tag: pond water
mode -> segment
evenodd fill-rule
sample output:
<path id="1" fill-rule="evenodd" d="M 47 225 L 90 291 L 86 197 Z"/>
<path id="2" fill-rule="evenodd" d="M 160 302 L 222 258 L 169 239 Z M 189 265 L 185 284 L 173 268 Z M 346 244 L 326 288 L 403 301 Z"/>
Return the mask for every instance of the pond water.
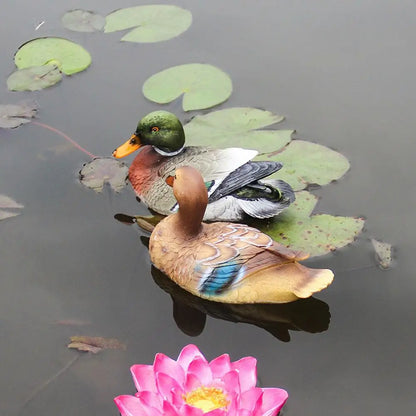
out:
<path id="1" fill-rule="evenodd" d="M 143 233 L 114 219 L 116 213 L 145 214 L 147 209 L 137 203 L 130 186 L 117 195 L 107 188 L 99 195 L 78 183 L 77 172 L 89 158 L 53 133 L 31 123 L 12 131 L 0 131 L 0 191 L 25 205 L 20 216 L 0 222 L 0 345 L 1 357 L 0 388 L 0 415 L 117 415 L 113 397 L 135 391 L 128 368 L 134 363 L 151 363 L 157 351 L 175 357 L 184 345 L 194 342 L 209 359 L 228 351 L 233 360 L 248 355 L 257 357 L 260 385 L 286 388 L 290 397 L 282 413 L 288 415 L 415 414 L 415 312 L 416 278 L 413 270 L 416 188 L 414 176 L 415 134 L 414 122 L 416 58 L 414 52 L 416 3 L 363 0 L 359 2 L 309 1 L 175 1 L 178 5 L 192 10 L 193 26 L 177 39 L 155 44 L 119 43 L 120 34 L 86 34 L 71 32 L 61 27 L 60 16 L 67 10 L 81 7 L 106 14 L 115 9 L 137 4 L 126 0 L 77 1 L 19 0 L 4 2 L 0 42 L 1 104 L 14 103 L 23 98 L 36 98 L 40 105 L 39 120 L 65 132 L 94 154 L 107 156 L 133 132 L 138 118 L 159 107 L 143 98 L 140 85 L 151 75 L 167 67 L 193 61 L 217 65 L 230 74 L 235 88 L 230 100 L 219 108 L 242 106 L 261 107 L 287 116 L 281 127 L 297 129 L 296 137 L 318 142 L 341 152 L 351 161 L 351 170 L 338 182 L 314 191 L 321 199 L 316 211 L 366 217 L 366 230 L 355 243 L 335 253 L 308 261 L 309 266 L 333 268 L 335 275 L 333 284 L 315 297 L 320 300 L 297 307 L 262 310 L 211 310 L 202 333 L 203 313 L 177 309 L 175 324 L 171 298 L 153 279 L 147 249 L 140 239 Z M 55 87 L 35 93 L 8 93 L 5 79 L 14 70 L 13 55 L 19 45 L 32 38 L 49 35 L 66 37 L 80 43 L 92 53 L 93 64 L 87 71 L 66 79 Z M 65 348 L 70 336 L 79 334 L 114 337 L 128 345 L 126 351 L 110 350 L 93 356 Z M 368 238 L 384 239 L 396 246 L 396 267 L 383 272 L 376 266 Z M 165 106 L 185 120 L 190 118 L 177 102 Z M 258 323 L 270 314 L 281 323 L 275 325 Z M 230 322 L 238 315 L 243 323 Z"/>

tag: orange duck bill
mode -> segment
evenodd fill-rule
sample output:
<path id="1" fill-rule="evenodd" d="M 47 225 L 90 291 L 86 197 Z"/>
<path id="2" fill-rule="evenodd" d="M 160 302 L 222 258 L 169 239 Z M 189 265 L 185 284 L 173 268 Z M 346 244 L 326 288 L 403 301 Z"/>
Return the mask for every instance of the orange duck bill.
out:
<path id="1" fill-rule="evenodd" d="M 140 140 L 139 136 L 135 134 L 133 134 L 130 138 L 130 139 L 120 146 L 113 151 L 113 157 L 118 158 L 122 158 L 127 156 L 132 153 L 138 149 L 143 145 Z"/>

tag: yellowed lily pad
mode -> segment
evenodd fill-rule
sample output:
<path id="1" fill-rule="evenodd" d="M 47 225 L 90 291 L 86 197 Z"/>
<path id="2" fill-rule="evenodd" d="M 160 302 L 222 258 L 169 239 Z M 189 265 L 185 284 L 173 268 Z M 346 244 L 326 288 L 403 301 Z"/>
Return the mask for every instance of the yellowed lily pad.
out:
<path id="1" fill-rule="evenodd" d="M 70 337 L 71 342 L 68 344 L 68 348 L 73 348 L 82 351 L 88 352 L 97 353 L 105 349 L 120 349 L 125 350 L 126 346 L 118 340 L 114 338 L 95 337 L 87 336 L 74 336 Z"/>
<path id="2" fill-rule="evenodd" d="M 392 254 L 392 245 L 388 243 L 381 241 L 380 241 L 373 238 L 371 240 L 376 256 L 377 263 L 379 264 L 380 268 L 385 269 L 387 269 L 391 267 L 393 261 Z"/>
<path id="3" fill-rule="evenodd" d="M 272 160 L 278 161 L 283 164 L 283 168 L 277 173 L 271 176 L 288 182 L 294 190 L 301 190 L 311 184 L 325 185 L 342 177 L 348 170 L 350 166 L 348 159 L 340 153 L 322 145 L 302 140 L 293 140 L 280 152 L 267 156 Z M 264 156 L 261 157 L 264 161 Z"/>
<path id="4" fill-rule="evenodd" d="M 73 42 L 63 38 L 49 37 L 39 38 L 27 42 L 21 46 L 16 53 L 14 58 L 16 66 L 20 69 L 23 69 L 35 66 L 41 66 L 51 64 L 57 65 L 63 74 L 70 75 L 85 70 L 91 63 L 91 56 L 83 47 Z"/>
<path id="5" fill-rule="evenodd" d="M 107 16 L 104 31 L 107 33 L 134 28 L 120 39 L 123 41 L 147 43 L 164 41 L 176 37 L 188 29 L 192 22 L 192 15 L 190 11 L 174 5 L 143 5 L 116 10 Z"/>
<path id="6" fill-rule="evenodd" d="M 62 80 L 62 74 L 56 65 L 50 64 L 51 65 L 36 66 L 18 70 L 12 73 L 7 80 L 7 86 L 10 91 L 31 91 L 40 90 L 54 85 Z"/>
<path id="7" fill-rule="evenodd" d="M 84 32 L 91 32 L 100 31 L 104 28 L 105 22 L 105 17 L 98 14 L 94 12 L 80 9 L 75 9 L 67 12 L 63 15 L 61 20 L 64 27 L 68 29 L 73 31 Z"/>
<path id="8" fill-rule="evenodd" d="M 296 201 L 286 210 L 278 216 L 268 221 L 256 224 L 261 230 L 269 235 L 275 240 L 292 249 L 306 252 L 313 256 L 319 256 L 335 250 L 353 242 L 357 235 L 362 231 L 364 224 L 364 219 L 356 217 L 333 216 L 326 214 L 319 214 L 311 215 L 317 201 L 317 197 L 306 191 L 296 192 Z"/>
<path id="9" fill-rule="evenodd" d="M 273 152 L 281 148 L 290 142 L 294 130 L 257 130 L 280 122 L 285 119 L 283 116 L 274 114 L 272 112 L 255 108 L 245 107 L 235 107 L 211 112 L 204 115 L 197 115 L 188 123 L 184 126 L 187 145 L 205 146 L 222 148 L 231 146 L 255 149 L 262 153 L 268 153 Z"/>
<path id="10" fill-rule="evenodd" d="M 121 162 L 112 158 L 96 158 L 85 164 L 79 173 L 80 181 L 86 186 L 98 192 L 102 191 L 105 183 L 108 183 L 114 191 L 118 192 L 125 187 L 128 173 L 128 166 Z"/>
<path id="11" fill-rule="evenodd" d="M 35 116 L 37 112 L 38 106 L 36 102 L 32 101 L 22 101 L 21 103 L 15 104 L 0 105 L 0 128 L 15 128 L 23 124 L 29 123 Z"/>
<path id="12" fill-rule="evenodd" d="M 220 69 L 212 65 L 196 63 L 174 66 L 164 70 L 152 76 L 146 80 L 143 86 L 143 93 L 147 99 L 160 104 L 165 104 L 170 102 L 183 95 L 183 101 L 182 103 L 184 111 L 203 109 L 209 108 L 219 104 L 227 100 L 232 92 L 232 82 L 230 77 Z"/>

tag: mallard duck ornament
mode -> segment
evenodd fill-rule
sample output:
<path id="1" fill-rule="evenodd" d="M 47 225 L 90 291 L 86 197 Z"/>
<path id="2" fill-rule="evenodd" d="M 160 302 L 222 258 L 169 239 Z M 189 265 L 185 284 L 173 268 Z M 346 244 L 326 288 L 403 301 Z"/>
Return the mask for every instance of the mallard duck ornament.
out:
<path id="1" fill-rule="evenodd" d="M 196 167 L 201 173 L 208 192 L 208 204 L 204 217 L 204 221 L 240 221 L 246 217 L 261 218 L 273 217 L 289 206 L 295 199 L 294 193 L 290 185 L 281 180 L 263 179 L 280 169 L 282 164 L 272 161 L 250 161 L 257 155 L 257 151 L 238 148 L 219 149 L 196 146 L 185 146 L 185 134 L 182 124 L 174 114 L 164 111 L 155 111 L 145 116 L 139 123 L 135 132 L 128 141 L 113 152 L 114 157 L 123 158 L 141 147 L 140 151 L 133 161 L 129 169 L 129 179 L 138 197 L 151 209 L 163 215 L 168 215 L 176 212 L 178 206 L 171 189 L 165 182 L 166 177 L 173 175 L 176 168 L 186 165 Z"/>

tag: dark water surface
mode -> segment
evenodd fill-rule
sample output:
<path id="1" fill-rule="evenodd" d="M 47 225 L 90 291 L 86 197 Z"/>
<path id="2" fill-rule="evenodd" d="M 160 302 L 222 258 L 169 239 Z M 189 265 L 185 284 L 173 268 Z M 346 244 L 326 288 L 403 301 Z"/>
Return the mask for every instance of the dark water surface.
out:
<path id="1" fill-rule="evenodd" d="M 142 233 L 113 219 L 115 213 L 146 213 L 146 209 L 136 203 L 131 187 L 116 195 L 107 189 L 100 195 L 81 186 L 76 174 L 89 157 L 65 144 L 62 138 L 33 124 L 0 133 L 0 191 L 26 205 L 21 216 L 0 222 L 0 415 L 117 415 L 113 396 L 134 391 L 128 368 L 132 363 L 151 363 L 155 353 L 160 351 L 175 357 L 184 345 L 195 342 L 209 359 L 228 351 L 234 360 L 249 354 L 257 357 L 261 386 L 281 386 L 290 392 L 284 415 L 414 415 L 416 411 L 415 378 L 416 356 L 415 314 L 416 276 L 414 271 L 415 197 L 415 90 L 416 56 L 414 52 L 416 3 L 409 1 L 214 1 L 204 2 L 177 0 L 175 4 L 191 9 L 194 21 L 189 31 L 171 41 L 147 45 L 119 43 L 120 34 L 80 34 L 63 29 L 59 17 L 67 10 L 82 7 L 106 14 L 115 9 L 140 3 L 124 0 L 81 1 L 17 0 L 2 3 L 0 87 L 1 103 L 14 103 L 23 98 L 35 97 L 40 105 L 39 120 L 66 132 L 93 153 L 106 156 L 132 132 L 139 117 L 159 107 L 143 99 L 140 86 L 151 74 L 170 66 L 191 62 L 216 64 L 231 75 L 234 85 L 233 97 L 223 106 L 256 106 L 287 115 L 282 128 L 296 128 L 298 137 L 312 140 L 340 151 L 350 159 L 352 168 L 342 180 L 314 192 L 322 197 L 317 211 L 343 215 L 362 215 L 367 218 L 366 233 L 354 244 L 334 254 L 309 261 L 311 266 L 330 267 L 336 272 L 333 285 L 316 297 L 330 306 L 331 320 L 328 330 L 314 334 L 306 332 L 325 328 L 326 305 L 321 302 L 299 309 L 209 311 L 217 316 L 231 315 L 250 322 L 270 314 L 289 323 L 268 327 L 277 337 L 257 326 L 208 317 L 201 336 L 187 336 L 173 321 L 171 297 L 154 282 L 147 251 L 139 238 Z M 7 76 L 14 70 L 13 55 L 19 45 L 33 38 L 47 35 L 68 37 L 90 50 L 94 62 L 88 70 L 65 80 L 56 87 L 36 93 L 10 93 L 6 87 Z M 48 384 L 43 385 L 80 354 L 65 347 L 71 335 L 80 334 L 116 337 L 127 344 L 127 350 L 82 355 Z M 388 241 L 397 247 L 397 267 L 384 272 L 376 268 L 368 239 L 372 236 Z M 177 311 L 177 320 L 188 333 L 201 331 L 202 312 L 192 314 L 198 322 L 180 321 L 184 311 Z M 70 319 L 88 322 L 86 326 L 59 325 L 55 322 Z M 296 326 L 307 331 L 290 331 L 291 342 L 282 342 L 288 328 Z M 188 120 L 177 102 L 166 107 Z"/>

